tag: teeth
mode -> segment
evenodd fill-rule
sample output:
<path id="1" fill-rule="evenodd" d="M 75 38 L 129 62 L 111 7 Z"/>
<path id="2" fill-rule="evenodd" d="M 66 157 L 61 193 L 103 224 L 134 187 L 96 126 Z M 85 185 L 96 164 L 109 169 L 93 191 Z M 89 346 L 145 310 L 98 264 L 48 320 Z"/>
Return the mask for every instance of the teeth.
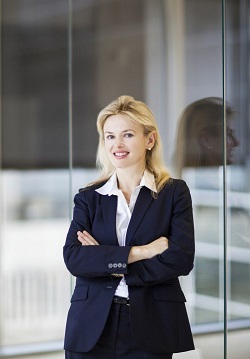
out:
<path id="1" fill-rule="evenodd" d="M 117 157 L 122 156 L 123 156 L 127 154 L 127 152 L 122 152 L 124 153 L 119 152 L 121 153 L 115 153 L 115 156 L 119 156 Z"/>

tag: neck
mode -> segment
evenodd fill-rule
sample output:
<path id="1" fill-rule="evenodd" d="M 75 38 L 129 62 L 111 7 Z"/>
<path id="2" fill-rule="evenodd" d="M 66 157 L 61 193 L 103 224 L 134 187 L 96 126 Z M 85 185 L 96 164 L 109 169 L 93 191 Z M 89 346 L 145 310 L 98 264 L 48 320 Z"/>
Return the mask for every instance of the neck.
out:
<path id="1" fill-rule="evenodd" d="M 144 168 L 139 171 L 129 171 L 126 169 L 127 170 L 118 169 L 117 172 L 118 187 L 123 191 L 125 191 L 129 193 L 132 193 L 137 186 L 139 185 L 144 172 Z"/>

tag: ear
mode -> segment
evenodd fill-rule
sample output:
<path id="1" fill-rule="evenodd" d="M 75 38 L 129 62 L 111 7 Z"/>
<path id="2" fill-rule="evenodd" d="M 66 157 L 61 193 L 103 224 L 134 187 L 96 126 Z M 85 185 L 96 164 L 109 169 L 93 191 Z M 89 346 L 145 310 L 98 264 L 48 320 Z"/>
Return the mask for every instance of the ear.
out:
<path id="1" fill-rule="evenodd" d="M 211 150 L 213 147 L 213 140 L 212 136 L 210 132 L 206 130 L 201 130 L 198 136 L 198 140 L 201 146 L 206 150 Z"/>
<path id="2" fill-rule="evenodd" d="M 154 146 L 156 138 L 156 134 L 154 131 L 152 132 L 148 135 L 147 142 L 147 149 L 149 149 L 149 150 Z"/>

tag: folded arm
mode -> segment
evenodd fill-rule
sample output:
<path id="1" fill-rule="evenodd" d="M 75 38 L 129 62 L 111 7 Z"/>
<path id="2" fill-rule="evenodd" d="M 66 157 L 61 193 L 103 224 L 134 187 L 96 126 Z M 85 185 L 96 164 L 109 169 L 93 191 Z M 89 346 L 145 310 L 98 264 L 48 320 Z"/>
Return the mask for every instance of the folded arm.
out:
<path id="1" fill-rule="evenodd" d="M 116 239 L 112 238 L 105 238 L 105 232 L 102 236 L 102 241 L 99 241 L 91 235 L 91 218 L 86 199 L 84 195 L 75 195 L 75 201 L 74 216 L 69 230 L 64 248 L 64 257 L 65 263 L 69 271 L 75 276 L 103 276 L 116 275 L 120 276 L 125 275 L 127 284 L 130 285 L 142 286 L 153 285 L 163 283 L 170 279 L 178 277 L 182 275 L 187 275 L 193 267 L 194 255 L 194 234 L 192 210 L 192 205 L 189 190 L 184 181 L 180 181 L 176 186 L 172 201 L 172 213 L 169 239 L 163 236 L 158 238 L 150 243 L 139 246 L 119 246 Z M 164 214 L 161 220 L 164 220 Z"/>
<path id="2" fill-rule="evenodd" d="M 103 233 L 102 243 L 98 246 L 98 241 L 90 235 L 92 226 L 91 223 L 92 221 L 88 206 L 88 202 L 84 193 L 76 195 L 74 200 L 75 204 L 73 218 L 67 236 L 63 251 L 64 260 L 67 268 L 73 276 L 78 276 L 95 277 L 108 276 L 115 272 L 122 274 L 127 273 L 127 264 L 130 247 L 120 247 L 119 245 L 109 244 L 110 243 L 116 243 L 116 239 L 112 238 L 105 238 L 106 234 Z M 87 245 L 82 245 L 81 238 L 85 238 L 86 243 Z M 80 232 L 83 234 L 79 236 Z"/>
<path id="3" fill-rule="evenodd" d="M 187 186 L 184 181 L 180 181 L 176 186 L 173 197 L 172 204 L 173 209 L 170 226 L 170 234 L 168 240 L 168 248 L 152 257 L 143 259 L 130 264 L 128 267 L 128 272 L 125 276 L 128 285 L 144 286 L 162 284 L 173 278 L 189 274 L 193 267 L 194 257 L 194 230 L 191 197 Z M 164 220 L 164 213 L 161 219 Z"/>

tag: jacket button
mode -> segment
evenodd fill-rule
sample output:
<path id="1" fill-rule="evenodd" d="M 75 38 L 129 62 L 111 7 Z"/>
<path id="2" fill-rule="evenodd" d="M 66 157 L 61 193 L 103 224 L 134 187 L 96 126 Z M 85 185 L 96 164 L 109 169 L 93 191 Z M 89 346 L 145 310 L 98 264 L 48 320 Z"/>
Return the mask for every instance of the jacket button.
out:
<path id="1" fill-rule="evenodd" d="M 109 263 L 108 266 L 109 268 L 113 268 L 113 264 L 111 263 Z"/>

